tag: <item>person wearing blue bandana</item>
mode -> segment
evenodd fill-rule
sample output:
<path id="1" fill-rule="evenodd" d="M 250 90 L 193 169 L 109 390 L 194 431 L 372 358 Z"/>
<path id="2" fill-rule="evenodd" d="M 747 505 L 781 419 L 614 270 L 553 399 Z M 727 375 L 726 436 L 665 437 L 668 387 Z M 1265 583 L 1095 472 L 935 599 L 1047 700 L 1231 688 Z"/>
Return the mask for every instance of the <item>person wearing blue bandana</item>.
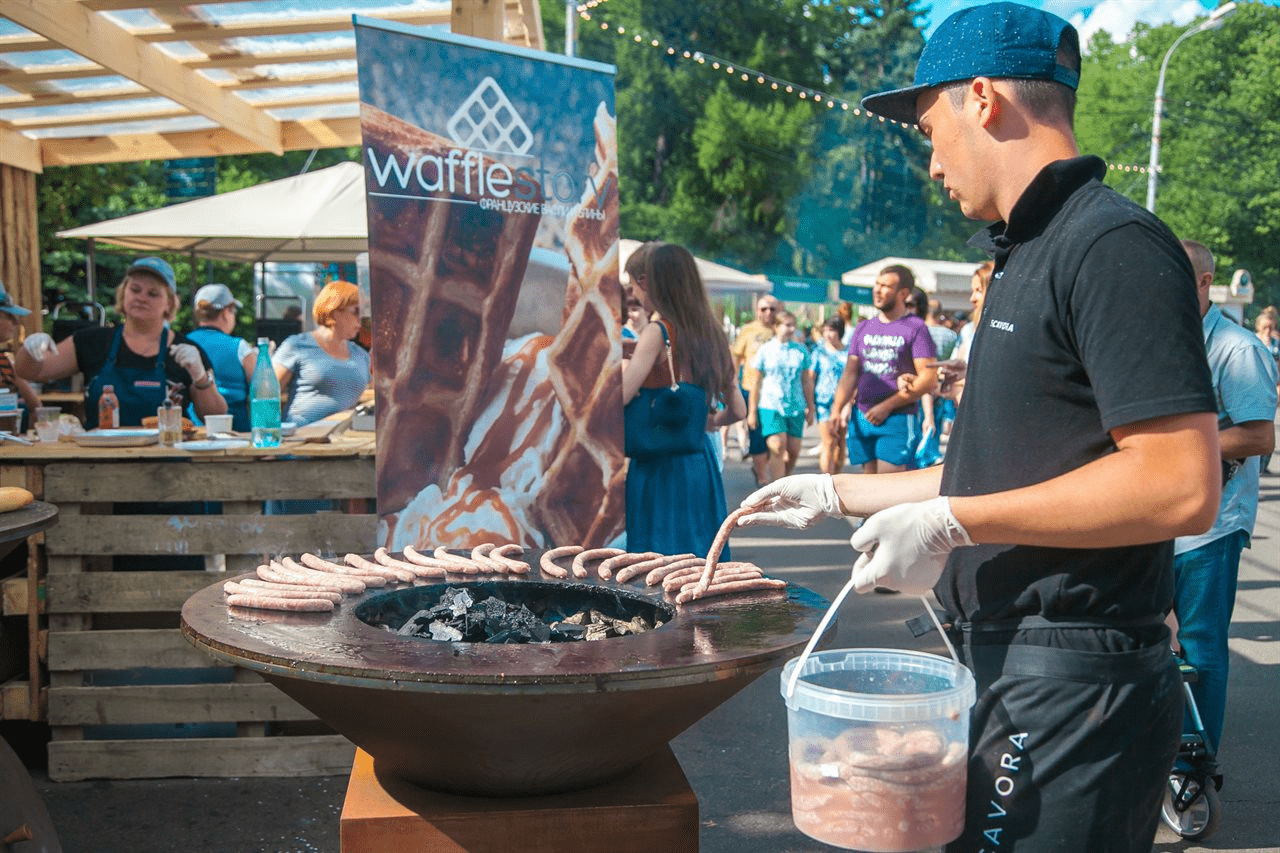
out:
<path id="1" fill-rule="evenodd" d="M 921 53 L 913 86 L 864 98 L 866 110 L 922 131 L 931 143 L 929 171 L 968 218 L 992 222 L 969 242 L 992 256 L 994 267 L 968 361 L 965 391 L 942 466 L 870 476 L 801 475 L 785 478 L 748 496 L 742 506 L 758 507 L 738 523 L 806 527 L 828 515 L 866 518 L 850 541 L 858 553 L 852 578 L 861 593 L 880 586 L 939 599 L 961 660 L 974 672 L 979 694 L 971 715 L 965 829 L 946 851 L 1054 851 L 1058 853 L 1149 853 L 1179 739 L 1184 701 L 1164 619 L 1173 603 L 1173 539 L 1209 530 L 1222 492 L 1216 408 L 1191 264 L 1175 237 L 1157 217 L 1103 185 L 1104 161 L 1079 153 L 1072 126 L 1081 59 L 1076 29 L 1055 15 L 1012 2 L 968 6 L 943 21 Z M 1158 330 L 1154 337 L 1134 340 L 1133 305 L 1144 305 L 1144 328 Z"/>
<path id="2" fill-rule="evenodd" d="M 124 321 L 115 327 L 87 327 L 56 344 L 48 333 L 40 332 L 28 336 L 14 358 L 16 374 L 30 381 L 51 382 L 82 372 L 85 378 L 85 427 L 91 429 L 98 427 L 98 404 L 104 388 L 111 385 L 119 401 L 120 426 L 140 426 L 144 418 L 153 417 L 166 398 L 183 408 L 192 403 L 200 416 L 226 413 L 226 403 L 216 386 L 208 357 L 195 345 L 168 326 L 178 306 L 175 277 L 171 266 L 161 258 L 145 257 L 132 262 L 116 291 L 115 308 Z"/>

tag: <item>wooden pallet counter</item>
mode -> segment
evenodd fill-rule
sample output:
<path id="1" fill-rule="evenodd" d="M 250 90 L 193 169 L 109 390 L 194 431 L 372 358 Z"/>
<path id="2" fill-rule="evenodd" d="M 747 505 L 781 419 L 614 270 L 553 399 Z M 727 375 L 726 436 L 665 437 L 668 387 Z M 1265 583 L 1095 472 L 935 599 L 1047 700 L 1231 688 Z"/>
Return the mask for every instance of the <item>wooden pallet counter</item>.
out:
<path id="1" fill-rule="evenodd" d="M 255 674 L 221 665 L 191 647 L 179 633 L 179 612 L 187 596 L 224 576 L 251 570 L 266 557 L 310 551 L 336 554 L 371 551 L 376 530 L 373 434 L 348 432 L 321 443 L 290 443 L 273 450 L 239 449 L 209 453 L 160 448 L 86 448 L 66 444 L 0 447 L 0 485 L 23 485 L 59 510 L 59 524 L 29 539 L 28 577 L 4 581 L 4 614 L 26 613 L 32 641 L 32 666 L 25 679 L 3 685 L 3 718 L 45 720 L 53 727 L 48 759 L 50 779 L 319 775 L 348 772 L 355 748 Z M 266 513 L 267 501 L 330 501 L 342 510 L 289 515 Z M 170 512 L 156 504 L 220 503 L 221 514 Z M 166 568 L 180 556 L 188 566 Z"/>

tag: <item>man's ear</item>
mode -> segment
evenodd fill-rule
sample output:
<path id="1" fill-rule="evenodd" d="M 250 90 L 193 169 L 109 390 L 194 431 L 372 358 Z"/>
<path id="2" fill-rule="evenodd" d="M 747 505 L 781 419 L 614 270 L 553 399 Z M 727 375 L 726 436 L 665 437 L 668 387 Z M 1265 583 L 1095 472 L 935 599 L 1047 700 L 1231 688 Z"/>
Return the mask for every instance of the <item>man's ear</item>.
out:
<path id="1" fill-rule="evenodd" d="M 993 79 L 986 77 L 978 77 L 969 82 L 969 94 L 971 98 L 971 107 L 976 110 L 980 126 L 984 128 L 991 128 L 998 118 L 1001 107 L 1001 100 L 995 89 Z"/>

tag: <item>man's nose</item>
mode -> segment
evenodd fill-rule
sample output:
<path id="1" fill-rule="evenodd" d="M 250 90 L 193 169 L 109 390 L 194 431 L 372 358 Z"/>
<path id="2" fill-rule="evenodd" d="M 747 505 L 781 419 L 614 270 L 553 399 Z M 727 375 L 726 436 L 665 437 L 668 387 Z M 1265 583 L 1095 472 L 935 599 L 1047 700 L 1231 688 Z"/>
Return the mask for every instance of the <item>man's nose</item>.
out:
<path id="1" fill-rule="evenodd" d="M 929 175 L 932 180 L 942 181 L 944 177 L 944 172 L 936 151 L 930 153 L 929 168 Z"/>

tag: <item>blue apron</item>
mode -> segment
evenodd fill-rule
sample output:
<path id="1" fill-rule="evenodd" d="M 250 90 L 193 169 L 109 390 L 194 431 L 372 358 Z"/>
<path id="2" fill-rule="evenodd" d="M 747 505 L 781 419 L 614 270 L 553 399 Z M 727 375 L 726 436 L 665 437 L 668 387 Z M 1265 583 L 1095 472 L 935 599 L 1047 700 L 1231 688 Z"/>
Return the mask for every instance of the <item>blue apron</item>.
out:
<path id="1" fill-rule="evenodd" d="M 117 326 L 105 363 L 91 383 L 86 393 L 85 418 L 87 429 L 98 428 L 98 405 L 104 386 L 112 385 L 120 405 L 120 426 L 140 427 L 144 417 L 154 416 L 167 396 L 168 382 L 165 371 L 168 337 L 168 328 L 163 329 L 155 364 L 150 370 L 117 366 L 116 361 L 123 339 L 121 326 Z"/>

